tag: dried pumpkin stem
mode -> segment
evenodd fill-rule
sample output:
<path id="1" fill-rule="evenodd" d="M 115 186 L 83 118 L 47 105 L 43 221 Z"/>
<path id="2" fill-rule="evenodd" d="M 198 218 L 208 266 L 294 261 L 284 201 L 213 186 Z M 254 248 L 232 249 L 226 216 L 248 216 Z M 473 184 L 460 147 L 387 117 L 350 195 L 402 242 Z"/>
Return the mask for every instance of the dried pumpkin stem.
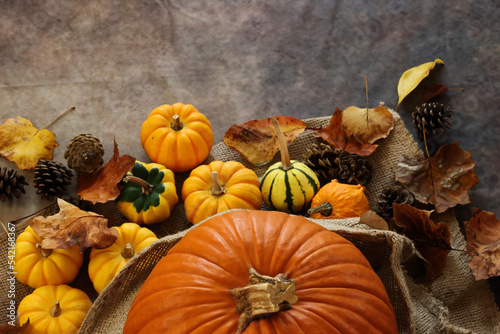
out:
<path id="1" fill-rule="evenodd" d="M 121 255 L 125 258 L 131 258 L 133 257 L 135 252 L 133 247 L 131 243 L 127 243 L 121 253 Z"/>
<path id="2" fill-rule="evenodd" d="M 129 175 L 129 176 L 124 177 L 122 181 L 126 183 L 128 182 L 132 182 L 136 183 L 142 187 L 142 192 L 147 195 L 148 195 L 152 192 L 153 188 L 153 185 L 152 185 L 145 180 L 139 177 Z"/>
<path id="3" fill-rule="evenodd" d="M 37 248 L 38 248 L 41 254 L 44 258 L 46 258 L 50 256 L 52 252 L 52 249 L 44 249 L 40 243 L 38 243 L 34 246 Z"/>
<path id="4" fill-rule="evenodd" d="M 55 303 L 55 305 L 51 307 L 49 312 L 52 317 L 57 317 L 61 315 L 61 308 L 59 303 L 60 302 L 56 300 Z"/>
<path id="5" fill-rule="evenodd" d="M 238 329 L 237 334 L 242 333 L 251 322 L 257 318 L 281 311 L 285 311 L 291 308 L 299 299 L 294 295 L 295 287 L 295 281 L 292 279 L 287 279 L 287 275 L 282 273 L 274 277 L 267 276 L 259 274 L 254 268 L 249 268 L 249 278 L 250 284 L 246 287 L 231 289 L 230 293 L 237 301 L 236 311 L 240 314 Z"/>
<path id="6" fill-rule="evenodd" d="M 181 121 L 180 123 L 180 119 L 178 115 L 176 113 L 173 117 L 173 121 L 171 123 L 171 128 L 175 131 L 180 131 L 183 127 L 183 125 Z"/>
<path id="7" fill-rule="evenodd" d="M 278 140 L 281 156 L 281 168 L 285 171 L 286 171 L 293 168 L 293 165 L 292 165 L 290 160 L 289 153 L 285 137 L 278 122 L 275 118 L 271 118 L 273 124 L 275 128 L 275 130 L 278 136 Z"/>
<path id="8" fill-rule="evenodd" d="M 217 171 L 212 171 L 211 176 L 213 185 L 211 190 L 213 195 L 217 195 L 218 196 L 224 194 L 225 192 L 224 186 L 221 185 L 218 180 L 218 175 Z"/>
<path id="9" fill-rule="evenodd" d="M 311 208 L 306 212 L 310 215 L 314 215 L 313 214 L 319 213 L 324 216 L 330 216 L 332 213 L 332 209 L 333 211 L 332 205 L 328 202 L 323 202 L 325 203 L 321 203 L 319 206 L 312 208 Z"/>

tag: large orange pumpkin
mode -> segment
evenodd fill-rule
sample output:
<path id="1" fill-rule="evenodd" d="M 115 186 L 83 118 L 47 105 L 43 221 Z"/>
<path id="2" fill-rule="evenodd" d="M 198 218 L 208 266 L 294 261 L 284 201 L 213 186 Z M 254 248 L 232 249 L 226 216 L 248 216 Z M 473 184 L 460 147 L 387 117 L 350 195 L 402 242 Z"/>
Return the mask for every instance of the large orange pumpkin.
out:
<path id="1" fill-rule="evenodd" d="M 188 232 L 155 267 L 136 297 L 128 314 L 124 329 L 124 334 L 167 333 L 267 333 L 398 333 L 395 315 L 384 286 L 362 253 L 348 240 L 302 217 L 279 212 L 238 210 L 215 216 Z"/>
<path id="2" fill-rule="evenodd" d="M 213 144 L 213 134 L 211 125 L 207 118 L 193 106 L 180 103 L 176 103 L 172 105 L 163 105 L 153 110 L 142 125 L 141 130 L 140 137 L 143 148 L 150 159 L 154 162 L 163 165 L 174 172 L 184 172 L 192 169 L 200 164 L 207 158 Z"/>

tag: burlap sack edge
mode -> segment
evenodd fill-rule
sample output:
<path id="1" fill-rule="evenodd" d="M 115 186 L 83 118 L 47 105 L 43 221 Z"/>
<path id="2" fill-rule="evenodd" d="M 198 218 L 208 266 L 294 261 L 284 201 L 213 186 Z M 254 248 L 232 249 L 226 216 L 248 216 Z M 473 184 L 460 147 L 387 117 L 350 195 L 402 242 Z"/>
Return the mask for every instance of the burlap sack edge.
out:
<path id="1" fill-rule="evenodd" d="M 136 289 L 132 301 L 159 260 L 164 257 L 173 246 L 192 230 L 214 217 L 226 214 L 233 211 L 237 211 L 242 209 L 235 209 L 222 212 L 208 218 L 190 228 L 171 235 L 164 236 L 151 244 L 139 252 L 122 268 L 118 274 L 99 295 L 81 326 L 79 333 L 90 333 L 101 332 L 96 330 L 96 324 L 103 323 L 101 317 L 114 308 L 119 308 L 120 313 L 129 311 L 131 303 L 125 305 L 118 303 L 125 292 L 132 283 Z M 335 219 L 313 219 L 308 217 L 300 216 L 342 236 L 353 243 L 355 240 L 369 242 L 386 242 L 390 250 L 390 266 L 394 272 L 394 283 L 396 283 L 396 290 L 386 286 L 387 291 L 393 305 L 396 298 L 398 308 L 394 307 L 399 328 L 401 333 L 413 333 L 413 315 L 410 309 L 410 297 L 407 292 L 405 277 L 401 264 L 415 254 L 413 243 L 405 237 L 392 231 L 376 230 L 359 223 L 359 218 Z M 157 262 L 148 262 L 148 256 L 158 250 L 162 256 L 157 257 Z M 136 272 L 143 272 L 148 271 L 147 275 L 136 278 Z M 123 323 L 117 327 L 123 328 Z"/>

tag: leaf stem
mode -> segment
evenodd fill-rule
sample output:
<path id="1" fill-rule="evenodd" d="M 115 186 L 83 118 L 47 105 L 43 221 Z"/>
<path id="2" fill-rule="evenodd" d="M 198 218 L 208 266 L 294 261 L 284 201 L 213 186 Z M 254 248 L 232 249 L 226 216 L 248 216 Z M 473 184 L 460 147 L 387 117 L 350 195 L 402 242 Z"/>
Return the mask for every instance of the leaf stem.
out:
<path id="1" fill-rule="evenodd" d="M 49 123 L 39 130 L 39 131 L 45 129 L 51 125 L 55 122 L 61 117 L 67 113 L 73 110 L 75 110 L 75 107 L 72 107 L 62 113 Z"/>
<path id="2" fill-rule="evenodd" d="M 365 76 L 365 84 L 366 98 L 367 102 L 366 109 L 367 110 L 366 115 L 366 119 L 368 125 L 369 119 L 368 115 L 369 105 L 368 91 L 367 80 L 367 76 Z"/>

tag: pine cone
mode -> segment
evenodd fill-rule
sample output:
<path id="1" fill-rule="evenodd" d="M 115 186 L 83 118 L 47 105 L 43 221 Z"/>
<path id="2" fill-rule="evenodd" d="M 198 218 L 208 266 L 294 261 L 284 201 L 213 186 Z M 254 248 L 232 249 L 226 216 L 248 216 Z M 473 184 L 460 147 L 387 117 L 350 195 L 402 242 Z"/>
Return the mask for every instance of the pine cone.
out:
<path id="1" fill-rule="evenodd" d="M 61 197 L 66 189 L 67 185 L 71 184 L 73 173 L 65 166 L 62 163 L 51 160 L 40 159 L 39 164 L 35 167 L 34 182 L 37 189 L 37 194 L 42 195 L 42 198 L 46 198 L 50 200 L 56 197 Z"/>
<path id="2" fill-rule="evenodd" d="M 378 198 L 378 202 L 380 206 L 384 213 L 390 217 L 393 217 L 393 203 L 401 204 L 405 204 L 412 205 L 414 201 L 414 197 L 413 194 L 403 187 L 399 185 L 393 185 L 395 186 L 385 188 Z M 379 208 L 377 208 L 377 212 L 381 213 Z"/>
<path id="3" fill-rule="evenodd" d="M 371 179 L 372 175 L 372 166 L 370 162 L 363 157 L 355 154 L 351 154 L 344 152 L 340 157 L 340 167 L 338 179 L 340 183 L 343 183 L 355 185 L 359 184 L 364 185 L 368 183 Z"/>
<path id="4" fill-rule="evenodd" d="M 99 169 L 103 163 L 104 149 L 99 139 L 89 134 L 80 134 L 72 139 L 68 145 L 63 158 L 67 159 L 68 167 L 73 169 L 80 175 L 87 175 L 91 174 Z"/>
<path id="5" fill-rule="evenodd" d="M 327 184 L 333 179 L 337 179 L 339 170 L 339 155 L 343 152 L 338 149 L 334 149 L 330 144 L 321 143 L 318 145 L 314 144 L 308 149 L 306 154 L 304 157 L 304 163 L 314 171 L 318 177 L 321 185 Z"/>
<path id="6" fill-rule="evenodd" d="M 438 138 L 446 133 L 450 127 L 453 110 L 449 107 L 445 108 L 444 104 L 436 102 L 432 103 L 423 103 L 421 106 L 417 106 L 415 110 L 412 114 L 414 126 L 420 138 L 423 139 L 423 132 L 425 127 L 426 140 L 434 137 Z"/>
<path id="7" fill-rule="evenodd" d="M 0 171 L 0 201 L 5 202 L 6 199 L 13 200 L 13 196 L 19 198 L 22 194 L 26 193 L 24 186 L 29 184 L 25 179 L 25 176 L 21 174 L 13 169 L 8 169 L 7 167 L 3 167 Z"/>
<path id="8" fill-rule="evenodd" d="M 328 144 L 322 143 L 318 145 L 314 144 L 308 149 L 304 158 L 305 164 L 309 166 L 317 175 L 319 180 L 322 185 L 329 183 L 333 179 L 337 179 L 340 183 L 351 184 L 358 184 L 357 179 L 360 184 L 364 185 L 370 181 L 372 168 L 371 163 L 364 158 L 358 155 L 349 153 L 335 148 Z"/>

